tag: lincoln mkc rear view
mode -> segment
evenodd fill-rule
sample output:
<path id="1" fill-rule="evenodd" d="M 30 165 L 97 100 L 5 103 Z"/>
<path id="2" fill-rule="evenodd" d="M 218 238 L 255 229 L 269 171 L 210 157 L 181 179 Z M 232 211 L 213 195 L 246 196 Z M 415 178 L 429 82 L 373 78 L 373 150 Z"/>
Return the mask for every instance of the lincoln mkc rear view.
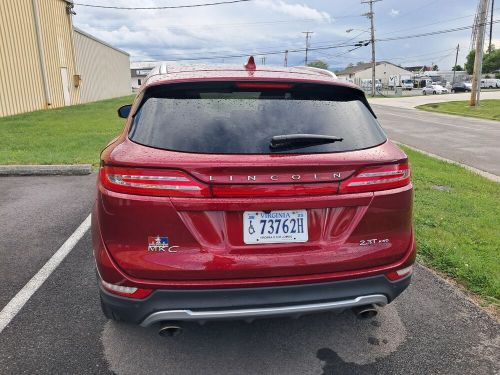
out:
<path id="1" fill-rule="evenodd" d="M 361 89 L 338 79 L 326 70 L 303 68 L 257 67 L 251 57 L 246 65 L 158 66 L 148 76 L 132 104 L 119 109 L 120 116 L 127 119 L 123 132 L 102 151 L 92 223 L 93 245 L 103 312 L 108 318 L 147 326 L 188 320 L 243 319 L 303 314 L 322 311 L 352 309 L 362 317 L 374 316 L 378 308 L 394 300 L 409 284 L 416 253 L 412 223 L 412 187 L 407 156 L 386 137 Z"/>

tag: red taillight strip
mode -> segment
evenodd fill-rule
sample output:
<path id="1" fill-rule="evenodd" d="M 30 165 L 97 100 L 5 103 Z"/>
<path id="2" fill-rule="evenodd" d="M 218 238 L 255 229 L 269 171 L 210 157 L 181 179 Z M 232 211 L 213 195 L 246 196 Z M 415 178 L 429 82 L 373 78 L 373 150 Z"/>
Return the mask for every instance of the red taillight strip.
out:
<path id="1" fill-rule="evenodd" d="M 410 183 L 410 177 L 411 173 L 409 165 L 406 163 L 399 163 L 366 168 L 357 174 L 347 180 L 342 182 L 340 186 L 340 193 L 351 193 L 371 191 L 376 191 L 396 188 L 404 186 Z"/>
<path id="2" fill-rule="evenodd" d="M 293 85 L 288 83 L 275 83 L 271 82 L 267 83 L 251 82 L 239 82 L 235 84 L 237 88 L 246 88 L 267 89 L 290 89 L 294 86 Z"/>
<path id="3" fill-rule="evenodd" d="M 210 190 L 209 186 L 197 180 L 186 173 L 178 170 L 143 169 L 105 166 L 100 168 L 100 181 L 105 188 L 112 191 L 129 194 L 157 196 L 178 197 L 206 197 L 210 196 Z"/>

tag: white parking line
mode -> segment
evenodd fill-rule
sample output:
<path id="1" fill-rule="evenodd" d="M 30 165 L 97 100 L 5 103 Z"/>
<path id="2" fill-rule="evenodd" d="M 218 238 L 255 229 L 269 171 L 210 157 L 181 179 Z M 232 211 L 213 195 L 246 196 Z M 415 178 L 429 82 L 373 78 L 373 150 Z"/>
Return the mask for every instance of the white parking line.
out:
<path id="1" fill-rule="evenodd" d="M 91 219 L 90 213 L 87 217 L 73 233 L 45 264 L 9 302 L 0 312 L 0 334 L 17 314 L 31 297 L 41 286 L 71 251 L 90 227 Z"/>

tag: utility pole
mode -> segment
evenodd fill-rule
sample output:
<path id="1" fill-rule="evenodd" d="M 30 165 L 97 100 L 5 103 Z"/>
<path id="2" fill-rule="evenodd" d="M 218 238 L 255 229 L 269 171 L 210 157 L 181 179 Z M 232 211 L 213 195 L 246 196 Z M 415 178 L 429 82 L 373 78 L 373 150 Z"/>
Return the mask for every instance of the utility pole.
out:
<path id="1" fill-rule="evenodd" d="M 377 2 L 382 0 L 362 0 L 361 3 L 368 3 L 370 7 L 370 11 L 367 13 L 363 15 L 367 16 L 370 20 L 371 24 L 371 36 L 372 58 L 372 71 L 371 96 L 374 97 L 375 95 L 375 85 L 376 87 L 375 80 L 376 61 L 375 56 L 375 38 L 374 21 L 373 2 Z"/>
<path id="2" fill-rule="evenodd" d="M 494 1 L 496 0 L 492 0 L 491 10 L 490 21 L 489 40 L 489 41 L 488 53 L 491 53 L 492 49 L 492 32 L 493 26 L 494 8 Z"/>
<path id="3" fill-rule="evenodd" d="M 455 82 L 455 77 L 457 64 L 458 58 L 459 48 L 459 44 L 457 44 L 456 52 L 456 56 L 455 63 L 453 70 L 453 75 L 452 84 L 456 83 Z"/>
<path id="4" fill-rule="evenodd" d="M 284 60 L 284 67 L 287 67 L 288 63 L 288 50 L 285 51 Z"/>
<path id="5" fill-rule="evenodd" d="M 480 21 L 476 24 L 477 30 L 477 34 L 474 65 L 472 84 L 470 101 L 469 105 L 475 107 L 479 106 L 480 102 L 480 89 L 482 68 L 483 52 L 484 48 L 485 26 L 487 17 L 488 5 L 489 0 L 480 0 L 478 12 L 478 19 Z"/>
<path id="6" fill-rule="evenodd" d="M 307 66 L 308 60 L 308 53 L 309 45 L 310 35 L 314 33 L 310 31 L 304 31 L 306 32 L 301 32 L 306 35 L 305 36 L 306 40 L 305 41 L 305 66 Z"/>

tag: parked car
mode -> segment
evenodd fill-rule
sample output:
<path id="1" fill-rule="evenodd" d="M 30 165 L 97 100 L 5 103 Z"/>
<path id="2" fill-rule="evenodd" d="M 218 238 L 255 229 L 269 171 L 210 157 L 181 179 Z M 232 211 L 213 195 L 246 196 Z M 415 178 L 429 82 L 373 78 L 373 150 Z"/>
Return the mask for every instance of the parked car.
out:
<path id="1" fill-rule="evenodd" d="M 432 85 L 428 85 L 422 89 L 422 91 L 423 95 L 432 94 L 444 94 L 448 93 L 448 90 L 442 86 L 440 85 L 434 84 L 430 84 Z"/>
<path id="2" fill-rule="evenodd" d="M 472 87 L 470 83 L 463 82 L 459 82 L 452 85 L 451 90 L 452 93 L 461 92 L 470 92 L 472 88 Z"/>
<path id="3" fill-rule="evenodd" d="M 248 319 L 336 310 L 353 309 L 360 318 L 376 315 L 376 305 L 382 306 L 394 300 L 409 284 L 416 255 L 412 216 L 413 191 L 407 155 L 387 138 L 360 87 L 313 70 L 264 66 L 257 68 L 252 57 L 245 66 L 158 66 L 148 77 L 131 104 L 119 108 L 119 116 L 127 119 L 122 133 L 102 151 L 97 182 L 97 195 L 92 214 L 92 237 L 103 313 L 107 318 L 148 326 L 159 322 L 161 334 L 174 334 L 179 321 L 205 321 L 215 319 Z"/>

